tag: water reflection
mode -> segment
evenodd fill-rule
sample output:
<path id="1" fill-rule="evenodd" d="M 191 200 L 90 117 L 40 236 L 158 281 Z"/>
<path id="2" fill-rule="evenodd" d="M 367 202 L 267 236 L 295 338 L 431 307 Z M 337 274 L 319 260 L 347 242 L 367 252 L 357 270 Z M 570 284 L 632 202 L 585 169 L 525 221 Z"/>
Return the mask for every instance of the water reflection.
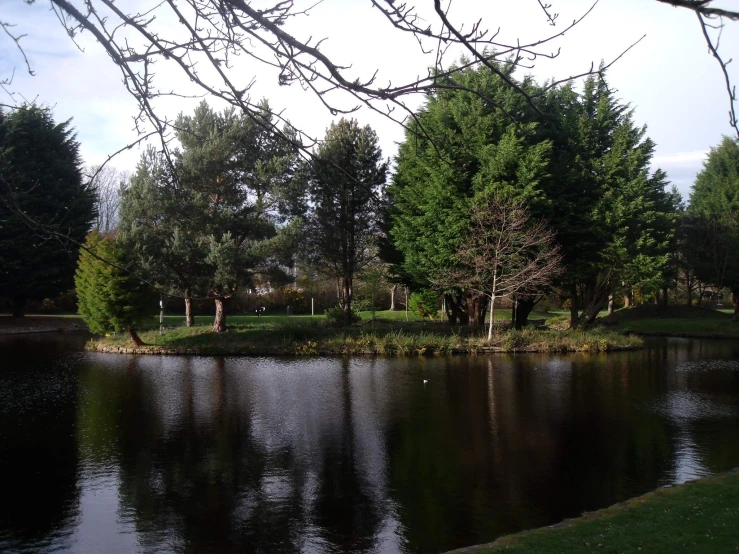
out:
<path id="1" fill-rule="evenodd" d="M 13 363 L 0 371 L 0 466 L 7 495 L 0 501 L 0 551 L 145 552 L 436 552 L 493 539 L 502 534 L 550 523 L 616 502 L 661 485 L 728 469 L 739 464 L 739 346 L 729 342 L 657 340 L 643 351 L 605 355 L 459 357 L 412 359 L 340 359 L 166 358 L 64 353 L 61 345 L 40 349 L 31 342 L 0 341 Z"/>

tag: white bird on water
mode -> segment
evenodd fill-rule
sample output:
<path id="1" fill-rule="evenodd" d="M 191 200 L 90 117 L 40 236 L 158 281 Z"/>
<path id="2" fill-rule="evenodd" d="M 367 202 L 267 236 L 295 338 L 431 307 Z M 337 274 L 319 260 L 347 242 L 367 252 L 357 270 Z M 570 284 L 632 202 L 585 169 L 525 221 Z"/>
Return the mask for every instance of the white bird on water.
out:
<path id="1" fill-rule="evenodd" d="M 423 382 L 423 384 L 427 384 L 429 382 L 428 379 L 424 379 Z"/>

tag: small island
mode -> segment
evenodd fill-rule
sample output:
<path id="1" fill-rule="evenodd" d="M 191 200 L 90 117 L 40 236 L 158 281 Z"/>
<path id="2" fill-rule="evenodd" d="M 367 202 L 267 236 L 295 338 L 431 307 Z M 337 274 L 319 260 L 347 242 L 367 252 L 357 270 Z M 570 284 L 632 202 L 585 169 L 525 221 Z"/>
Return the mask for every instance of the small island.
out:
<path id="1" fill-rule="evenodd" d="M 208 316 L 197 316 L 195 326 L 166 328 L 160 336 L 158 328 L 141 332 L 142 345 L 133 345 L 127 334 L 114 334 L 91 340 L 88 347 L 92 350 L 117 353 L 163 354 L 240 355 L 264 356 L 279 355 L 304 356 L 357 355 L 405 356 L 508 352 L 600 352 L 640 348 L 644 344 L 640 337 L 599 326 L 576 331 L 556 328 L 559 314 L 548 314 L 553 322 L 550 327 L 543 323 L 518 330 L 510 328 L 507 322 L 497 325 L 493 341 L 488 341 L 486 334 L 463 328 L 455 328 L 439 321 L 425 321 L 412 314 L 406 322 L 404 312 L 378 311 L 374 320 L 366 313 L 367 318 L 350 326 L 333 326 L 322 316 L 231 316 L 228 333 L 211 333 Z M 183 318 L 167 317 L 168 326 L 175 325 Z"/>

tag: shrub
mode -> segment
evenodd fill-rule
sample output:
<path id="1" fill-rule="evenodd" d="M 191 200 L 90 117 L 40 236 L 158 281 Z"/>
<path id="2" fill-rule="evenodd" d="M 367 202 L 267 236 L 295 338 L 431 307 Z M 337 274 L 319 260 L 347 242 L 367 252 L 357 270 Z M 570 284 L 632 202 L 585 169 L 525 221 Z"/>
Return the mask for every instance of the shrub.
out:
<path id="1" fill-rule="evenodd" d="M 306 311 L 308 307 L 308 304 L 306 300 L 304 291 L 301 289 L 286 287 L 282 291 L 282 298 L 285 306 L 291 306 L 293 309 L 293 313 L 302 313 Z"/>
<path id="2" fill-rule="evenodd" d="M 126 265 L 125 254 L 119 244 L 111 237 L 102 235 L 96 231 L 92 231 L 86 239 L 85 248 L 81 251 L 75 278 L 75 282 L 78 298 L 79 313 L 93 333 L 102 335 L 112 331 L 120 332 L 127 330 L 136 344 L 140 344 L 140 340 L 134 329 L 156 304 L 155 298 L 145 284 L 121 268 Z"/>
<path id="3" fill-rule="evenodd" d="M 326 310 L 324 314 L 329 325 L 339 326 L 344 324 L 344 316 L 342 307 L 338 305 Z M 358 323 L 361 321 L 361 315 L 355 309 L 351 309 L 351 324 Z"/>
<path id="4" fill-rule="evenodd" d="M 58 311 L 57 307 L 53 299 L 48 298 L 44 298 L 41 305 L 40 311 L 45 314 L 54 313 Z"/>
<path id="5" fill-rule="evenodd" d="M 425 291 L 413 292 L 411 295 L 409 301 L 409 306 L 412 311 L 422 318 L 428 317 L 432 319 L 436 316 L 438 310 L 437 305 L 438 294 L 431 290 L 423 290 Z"/>

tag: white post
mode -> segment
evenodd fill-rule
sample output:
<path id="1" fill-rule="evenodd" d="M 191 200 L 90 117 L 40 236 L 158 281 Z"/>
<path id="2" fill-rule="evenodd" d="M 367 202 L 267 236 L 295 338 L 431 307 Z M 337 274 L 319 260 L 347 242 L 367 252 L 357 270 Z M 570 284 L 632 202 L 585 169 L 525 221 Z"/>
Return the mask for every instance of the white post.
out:
<path id="1" fill-rule="evenodd" d="M 405 290 L 405 309 L 406 321 L 408 321 L 408 288 L 406 285 Z"/>
<path id="2" fill-rule="evenodd" d="M 312 296 L 311 301 L 311 316 L 314 316 L 314 299 Z"/>
<path id="3" fill-rule="evenodd" d="M 163 297 L 160 293 L 160 324 L 159 335 L 162 336 L 163 332 L 163 317 L 164 313 L 163 304 Z"/>

